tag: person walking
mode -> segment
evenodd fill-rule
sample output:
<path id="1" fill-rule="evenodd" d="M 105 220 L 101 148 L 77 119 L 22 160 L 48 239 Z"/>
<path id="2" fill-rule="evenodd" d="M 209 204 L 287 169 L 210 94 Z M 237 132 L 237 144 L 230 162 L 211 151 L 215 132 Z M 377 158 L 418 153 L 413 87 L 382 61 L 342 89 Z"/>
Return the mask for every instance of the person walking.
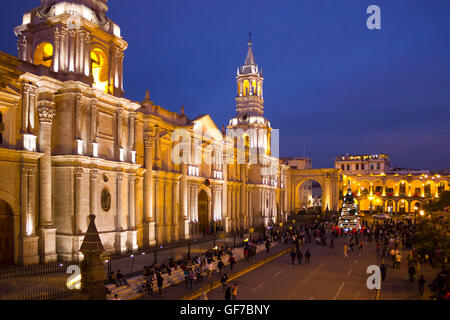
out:
<path id="1" fill-rule="evenodd" d="M 228 285 L 225 291 L 225 300 L 231 300 L 232 292 L 231 293 L 231 289 Z"/>
<path id="2" fill-rule="evenodd" d="M 301 265 L 302 263 L 303 254 L 302 254 L 301 250 L 298 250 L 297 255 L 298 264 Z"/>
<path id="3" fill-rule="evenodd" d="M 347 243 L 344 243 L 344 258 L 349 258 L 348 253 L 347 255 L 348 247 Z"/>
<path id="4" fill-rule="evenodd" d="M 265 243 L 266 253 L 267 254 L 269 254 L 269 252 L 271 245 L 269 240 L 267 239 Z"/>
<path id="5" fill-rule="evenodd" d="M 384 263 L 382 263 L 381 267 L 380 265 L 380 269 L 382 281 L 383 283 L 386 277 L 386 271 L 387 269 Z"/>
<path id="6" fill-rule="evenodd" d="M 416 271 L 414 265 L 410 264 L 412 265 L 408 268 L 409 280 L 410 282 L 414 282 L 414 278 Z"/>
<path id="7" fill-rule="evenodd" d="M 221 272 L 225 265 L 224 264 L 222 260 L 220 258 L 217 266 L 218 266 L 219 273 L 221 274 Z"/>
<path id="8" fill-rule="evenodd" d="M 294 250 L 295 249 L 292 249 L 290 254 L 292 263 L 293 266 L 295 264 L 296 254 Z"/>
<path id="9" fill-rule="evenodd" d="M 330 247 L 333 248 L 334 248 L 334 238 L 335 237 L 331 236 L 330 243 Z"/>
<path id="10" fill-rule="evenodd" d="M 359 244 L 359 249 L 360 251 L 363 250 L 363 241 L 360 241 Z"/>
<path id="11" fill-rule="evenodd" d="M 164 279 L 159 271 L 157 271 L 156 274 L 157 281 L 157 285 L 159 290 L 159 294 L 162 295 L 163 279 L 164 281 Z"/>
<path id="12" fill-rule="evenodd" d="M 307 249 L 305 253 L 305 264 L 310 264 L 310 260 L 311 254 L 308 249 Z"/>
<path id="13" fill-rule="evenodd" d="M 233 266 L 236 264 L 236 260 L 235 260 L 234 256 L 231 255 L 229 259 L 229 261 L 230 269 L 233 270 Z"/>
<path id="14" fill-rule="evenodd" d="M 231 290 L 232 292 L 232 298 L 233 300 L 237 300 L 238 287 L 237 284 L 238 283 L 234 283 Z"/>
<path id="15" fill-rule="evenodd" d="M 420 297 L 423 297 L 425 282 L 426 282 L 422 274 L 418 281 L 419 293 Z"/>
<path id="16" fill-rule="evenodd" d="M 221 278 L 221 282 L 223 290 L 224 292 L 226 288 L 227 287 L 226 282 L 228 281 L 228 277 L 226 273 L 224 273 Z"/>

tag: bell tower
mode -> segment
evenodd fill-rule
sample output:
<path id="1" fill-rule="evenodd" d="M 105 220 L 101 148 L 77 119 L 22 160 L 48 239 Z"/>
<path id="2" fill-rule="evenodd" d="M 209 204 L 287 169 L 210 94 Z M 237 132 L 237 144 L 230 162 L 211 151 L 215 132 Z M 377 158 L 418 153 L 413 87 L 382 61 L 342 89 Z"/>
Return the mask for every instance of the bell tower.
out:
<path id="1" fill-rule="evenodd" d="M 236 116 L 230 120 L 228 128 L 235 136 L 240 129 L 246 135 L 249 147 L 257 149 L 264 149 L 266 154 L 270 154 L 270 130 L 271 132 L 270 122 L 264 118 L 263 79 L 262 71 L 256 63 L 252 49 L 253 45 L 251 38 L 251 33 L 249 33 L 248 50 L 246 58 L 243 66 L 238 67 L 236 77 L 237 85 L 236 108 Z"/>
<path id="2" fill-rule="evenodd" d="M 50 75 L 62 81 L 72 80 L 83 82 L 99 90 L 119 97 L 123 97 L 123 65 L 124 51 L 127 47 L 127 43 L 122 39 L 120 27 L 105 16 L 108 9 L 107 0 L 41 0 L 41 6 L 24 14 L 22 24 L 14 29 L 15 33 L 18 38 L 18 55 L 21 60 L 37 65 L 42 65 L 50 69 Z"/>

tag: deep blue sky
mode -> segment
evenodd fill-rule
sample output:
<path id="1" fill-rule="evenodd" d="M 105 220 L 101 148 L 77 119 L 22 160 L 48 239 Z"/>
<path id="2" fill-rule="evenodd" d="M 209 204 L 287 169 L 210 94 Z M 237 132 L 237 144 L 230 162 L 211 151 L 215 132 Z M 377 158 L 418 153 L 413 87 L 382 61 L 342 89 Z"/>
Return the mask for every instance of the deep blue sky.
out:
<path id="1" fill-rule="evenodd" d="M 108 16 L 122 27 L 122 35 L 129 45 L 125 55 L 125 89 L 127 98 L 142 101 L 147 87 L 154 102 L 176 112 L 184 104 L 188 116 L 192 118 L 200 114 L 209 113 L 219 128 L 234 115 L 236 85 L 235 78 L 237 66 L 243 64 L 247 50 L 248 31 L 252 32 L 256 61 L 264 71 L 265 116 L 271 121 L 272 127 L 280 129 L 281 141 L 281 156 L 303 156 L 305 143 L 307 154 L 311 153 L 314 167 L 331 167 L 336 155 L 347 153 L 390 153 L 392 165 L 419 168 L 450 168 L 450 0 L 391 0 L 387 1 L 345 0 L 250 0 L 110 0 Z M 20 24 L 22 13 L 40 4 L 40 0 L 23 0 L 4 3 L 0 23 L 0 50 L 16 56 L 16 41 L 12 28 Z M 367 30 L 366 25 L 366 8 L 373 3 L 381 7 L 381 30 Z"/>

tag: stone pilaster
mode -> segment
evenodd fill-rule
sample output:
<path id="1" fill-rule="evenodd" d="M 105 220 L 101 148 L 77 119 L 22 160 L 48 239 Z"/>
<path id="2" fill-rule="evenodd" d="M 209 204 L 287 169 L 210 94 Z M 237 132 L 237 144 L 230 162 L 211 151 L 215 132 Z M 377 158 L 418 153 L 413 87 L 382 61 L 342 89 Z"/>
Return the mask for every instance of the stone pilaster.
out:
<path id="1" fill-rule="evenodd" d="M 53 107 L 53 102 L 43 100 L 38 103 L 38 113 L 40 122 L 39 135 L 39 144 L 40 152 L 44 154 L 40 159 L 39 167 L 40 187 L 40 210 L 39 229 L 40 233 L 39 244 L 39 251 L 42 262 L 47 263 L 47 262 L 56 261 L 57 257 L 56 252 L 56 228 L 54 228 L 52 212 L 52 176 L 51 153 L 51 137 L 52 121 L 55 114 Z"/>
<path id="2" fill-rule="evenodd" d="M 181 221 L 180 230 L 180 237 L 183 239 L 189 239 L 189 228 L 188 203 L 188 199 L 189 192 L 188 194 L 187 175 L 187 164 L 182 163 L 181 166 L 181 173 L 182 173 L 180 185 L 180 217 Z"/>
<path id="3" fill-rule="evenodd" d="M 125 225 L 124 227 L 123 196 L 123 186 L 125 175 L 121 172 L 116 173 L 116 183 L 117 187 L 116 196 L 116 224 L 115 245 L 115 249 L 117 253 L 125 253 L 127 250 L 127 233 Z"/>
<path id="4" fill-rule="evenodd" d="M 21 227 L 19 250 L 19 262 L 24 265 L 35 264 L 39 263 L 38 237 L 36 236 L 35 219 L 35 207 L 34 203 L 35 195 L 35 184 L 36 168 L 29 166 L 23 166 L 21 172 L 21 220 L 22 222 Z"/>
<path id="5" fill-rule="evenodd" d="M 128 204 L 129 212 L 129 229 L 127 235 L 127 245 L 128 249 L 136 253 L 138 249 L 137 240 L 136 217 L 136 209 L 135 205 L 136 201 L 135 192 L 135 188 L 136 174 L 129 174 L 129 193 L 128 191 L 129 198 L 129 206 Z"/>
<path id="6" fill-rule="evenodd" d="M 144 177 L 144 208 L 143 229 L 144 233 L 143 237 L 144 241 L 144 246 L 147 247 L 153 246 L 155 243 L 155 221 L 153 211 L 154 207 L 153 200 L 154 197 L 153 192 L 153 180 L 152 176 L 153 160 L 152 153 L 154 146 L 154 136 L 144 137 L 144 163 L 146 170 Z"/>

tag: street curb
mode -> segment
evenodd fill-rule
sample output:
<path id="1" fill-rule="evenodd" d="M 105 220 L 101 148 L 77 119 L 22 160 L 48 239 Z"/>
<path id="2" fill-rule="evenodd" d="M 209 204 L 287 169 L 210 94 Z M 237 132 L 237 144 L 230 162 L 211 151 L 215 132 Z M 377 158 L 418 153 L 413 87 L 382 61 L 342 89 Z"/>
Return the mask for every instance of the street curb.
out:
<path id="1" fill-rule="evenodd" d="M 292 248 L 288 248 L 272 256 L 265 258 L 262 260 L 233 274 L 229 277 L 227 281 L 229 282 L 259 267 L 280 257 L 286 254 L 292 250 Z M 209 285 L 208 285 L 206 290 L 200 289 L 195 290 L 194 292 L 184 296 L 179 300 L 192 300 L 197 298 L 202 295 L 203 292 L 208 292 L 214 290 L 222 285 L 220 281 L 216 281 Z"/>

